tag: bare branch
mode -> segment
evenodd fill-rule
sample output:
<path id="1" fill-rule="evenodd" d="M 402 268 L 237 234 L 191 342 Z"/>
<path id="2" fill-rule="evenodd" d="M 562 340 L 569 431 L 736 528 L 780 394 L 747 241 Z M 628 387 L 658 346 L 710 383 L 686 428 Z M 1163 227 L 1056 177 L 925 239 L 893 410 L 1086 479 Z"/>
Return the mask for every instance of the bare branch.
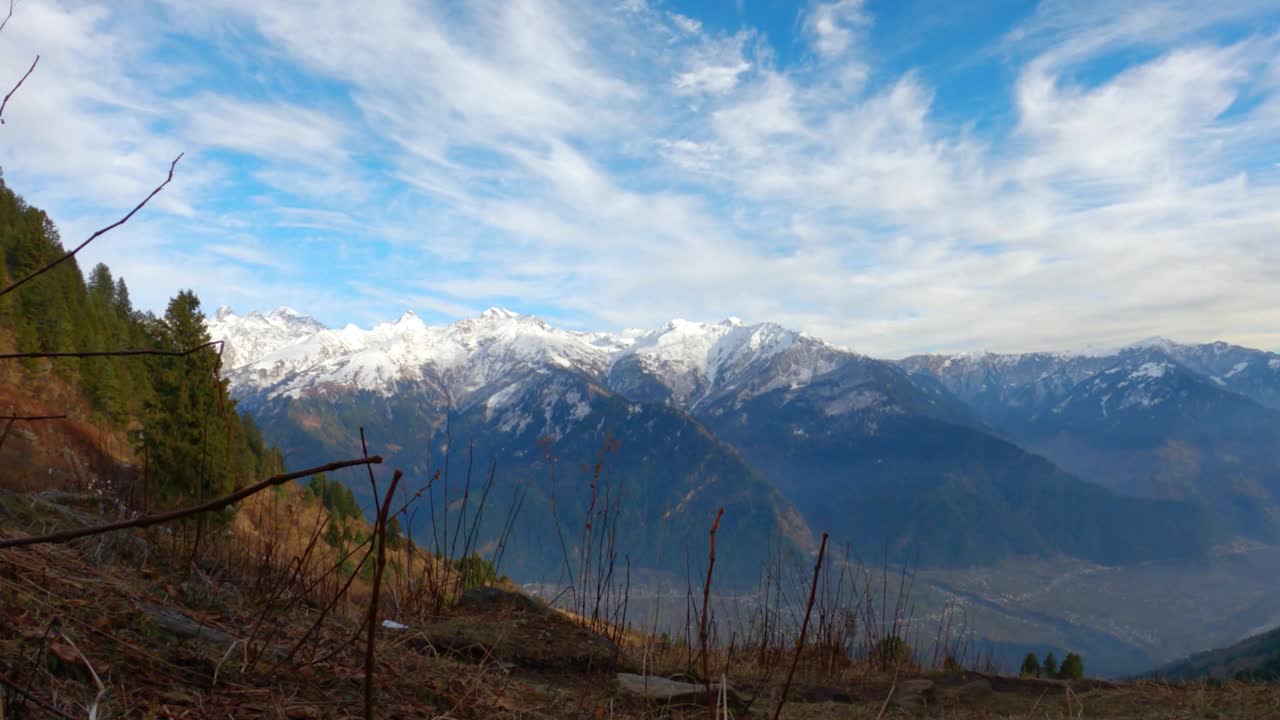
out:
<path id="1" fill-rule="evenodd" d="M 3 675 L 0 675 L 0 684 L 8 687 L 34 704 L 42 710 L 51 715 L 66 720 L 76 720 L 69 715 L 61 711 L 37 697 L 27 690 L 14 682 Z"/>
<path id="2" fill-rule="evenodd" d="M 386 563 L 385 555 L 387 530 L 390 506 L 397 486 L 402 477 L 402 472 L 398 469 L 393 472 L 393 477 L 376 518 L 377 548 L 376 561 L 367 621 L 367 633 L 365 687 L 365 720 L 373 720 L 374 714 L 375 643 L 377 631 L 377 617 L 382 579 Z M 369 470 L 372 477 L 372 466 L 368 465 Z"/>
<path id="3" fill-rule="evenodd" d="M 95 232 L 77 247 L 51 263 L 14 282 L 0 291 L 0 296 L 6 295 L 36 277 L 47 272 L 63 262 L 73 257 L 91 242 L 102 235 L 124 224 L 156 195 L 167 186 L 172 179 L 177 162 L 183 157 L 184 153 L 180 153 L 172 162 L 166 179 L 158 186 L 143 200 L 121 219 Z M 4 108 L 0 106 L 0 113 Z"/>
<path id="4" fill-rule="evenodd" d="M 701 610 L 701 619 L 699 631 L 703 677 L 707 693 L 709 714 L 714 718 L 716 708 L 712 692 L 708 658 L 708 611 L 712 574 L 716 559 L 715 548 L 715 538 L 725 509 L 720 506 L 710 531 L 710 539 L 709 560 L 703 594 L 703 602 Z"/>
<path id="5" fill-rule="evenodd" d="M 0 124 L 4 124 L 3 116 L 3 112 L 9 100 L 17 91 L 34 70 L 40 59 L 40 55 L 37 55 L 32 64 L 26 72 L 17 83 L 3 99 L 0 103 Z M 8 18 L 4 21 L 7 23 Z"/>
<path id="6" fill-rule="evenodd" d="M 33 352 L 0 354 L 0 360 L 17 359 L 50 358 L 78 358 L 101 357 L 136 356 L 152 356 L 181 357 L 193 354 L 201 350 L 217 346 L 221 351 L 224 341 L 216 340 L 185 350 L 175 351 L 153 350 L 132 350 L 69 352 Z"/>
<path id="7" fill-rule="evenodd" d="M 381 464 L 383 459 L 380 455 L 329 463 L 324 465 L 274 476 L 223 497 L 201 505 L 145 516 L 126 521 L 84 528 L 71 529 L 46 535 L 0 540 L 0 549 L 50 543 L 63 543 L 80 538 L 129 528 L 144 527 L 171 521 L 202 513 L 216 511 L 234 504 L 270 487 L 319 473 L 360 465 Z"/>
<path id="8" fill-rule="evenodd" d="M 10 0 L 9 5 L 9 10 L 7 15 L 3 21 L 0 21 L 0 31 L 2 31 L 12 17 L 14 10 L 14 0 Z"/>
<path id="9" fill-rule="evenodd" d="M 38 421 L 62 419 L 66 419 L 68 416 L 64 414 L 62 415 L 30 416 L 18 416 L 16 415 L 0 416 L 0 420 L 15 421 Z"/>
<path id="10" fill-rule="evenodd" d="M 823 533 L 820 549 L 814 570 L 814 574 L 805 615 L 803 620 L 794 655 L 786 680 L 782 688 L 772 720 L 778 720 L 786 701 L 786 697 L 803 651 L 811 613 L 815 600 L 816 591 L 828 541 L 828 533 Z M 880 713 L 883 714 L 883 707 Z"/>

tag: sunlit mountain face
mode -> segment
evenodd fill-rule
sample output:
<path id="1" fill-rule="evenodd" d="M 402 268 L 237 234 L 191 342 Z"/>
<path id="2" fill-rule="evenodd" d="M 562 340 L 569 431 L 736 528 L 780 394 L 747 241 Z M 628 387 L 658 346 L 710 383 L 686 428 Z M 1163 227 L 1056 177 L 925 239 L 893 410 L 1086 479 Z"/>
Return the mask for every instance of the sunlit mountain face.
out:
<path id="1" fill-rule="evenodd" d="M 756 540 L 779 534 L 797 548 L 809 547 L 816 533 L 828 532 L 865 550 L 888 546 L 896 557 L 942 566 L 995 562 L 1013 556 L 1063 554 L 1106 564 L 1194 558 L 1232 537 L 1273 538 L 1276 464 L 1262 451 L 1274 411 L 1227 386 L 1256 362 L 1260 398 L 1272 388 L 1259 373 L 1271 370 L 1269 354 L 1233 348 L 1231 379 L 1204 373 L 1227 363 L 1191 367 L 1182 358 L 1214 357 L 1212 348 L 1148 342 L 1110 352 L 914 357 L 893 363 L 868 357 L 772 323 L 670 321 L 653 331 L 585 332 L 560 329 L 542 319 L 496 308 L 450 325 L 430 326 L 411 313 L 368 330 L 353 326 L 331 331 L 289 310 L 239 317 L 223 309 L 209 320 L 211 333 L 258 355 L 231 353 L 241 364 L 227 369 L 237 399 L 290 451 L 314 458 L 347 447 L 360 424 L 387 443 L 400 462 L 426 477 L 449 440 L 473 445 L 511 481 L 546 476 L 552 458 L 580 466 L 593 464 L 608 437 L 623 443 L 606 461 L 643 501 L 634 511 L 636 538 L 662 536 L 655 528 L 696 526 L 695 500 L 715 496 L 736 498 Z M 533 512 L 520 530 L 532 538 L 548 529 Z M 680 531 L 661 555 L 675 562 Z M 531 507 L 555 502 L 547 487 Z"/>

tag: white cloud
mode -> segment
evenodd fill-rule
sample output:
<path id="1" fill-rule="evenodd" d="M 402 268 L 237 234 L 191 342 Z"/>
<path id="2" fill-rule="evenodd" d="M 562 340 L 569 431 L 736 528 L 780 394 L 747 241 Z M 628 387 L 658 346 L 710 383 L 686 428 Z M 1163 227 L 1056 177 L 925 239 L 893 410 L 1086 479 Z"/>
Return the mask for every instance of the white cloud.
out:
<path id="1" fill-rule="evenodd" d="M 185 119 L 182 135 L 191 143 L 209 148 L 230 150 L 261 159 L 281 162 L 295 167 L 326 168 L 345 165 L 349 158 L 347 128 L 343 122 L 322 112 L 283 102 L 256 103 L 206 92 L 183 101 L 176 107 Z"/>
<path id="2" fill-rule="evenodd" d="M 815 53 L 787 65 L 772 50 L 787 42 L 772 28 L 721 34 L 700 21 L 635 3 L 629 8 L 532 0 L 441 6 L 404 0 L 167 3 L 169 13 L 141 13 L 144 4 L 89 5 L 69 0 L 26 0 L 0 42 L 0 68 L 25 67 L 37 50 L 46 55 L 0 126 L 0 160 L 9 183 L 55 213 L 68 236 L 80 237 L 150 191 L 179 150 L 189 150 L 176 180 L 142 219 L 90 249 L 86 262 L 104 259 L 129 279 L 135 297 L 155 308 L 178 287 L 196 286 L 210 305 L 299 306 L 333 323 L 393 314 L 412 304 L 447 317 L 513 297 L 588 327 L 647 326 L 674 316 L 772 318 L 870 353 L 893 355 L 930 348 L 1001 349 L 1111 343 L 1154 334 L 1278 345 L 1280 253 L 1280 180 L 1271 161 L 1280 141 L 1277 37 L 1256 35 L 1226 39 L 1209 31 L 1258 13 L 1259 3 L 1146 2 L 1137 7 L 1049 1 L 1000 41 L 997 105 L 978 121 L 947 103 L 945 72 L 889 68 L 864 48 L 877 26 L 861 2 L 813 3 L 795 27 Z M 215 48 L 184 59 L 181 74 L 159 60 L 186 33 Z"/>
<path id="3" fill-rule="evenodd" d="M 691 34 L 697 33 L 701 30 L 702 26 L 701 22 L 694 18 L 677 13 L 668 13 L 672 22 L 677 28 L 686 33 Z"/>
<path id="4" fill-rule="evenodd" d="M 809 10 L 805 20 L 805 29 L 812 35 L 815 48 L 822 56 L 830 58 L 844 54 L 854 43 L 856 33 L 871 24 L 870 17 L 863 8 L 863 0 L 837 0 L 833 2 L 816 2 Z"/>
<path id="5" fill-rule="evenodd" d="M 673 85 L 680 91 L 722 93 L 732 89 L 737 83 L 739 77 L 750 69 L 750 64 L 744 61 L 733 65 L 725 66 L 715 66 L 707 65 L 684 72 L 677 76 Z"/>
<path id="6" fill-rule="evenodd" d="M 1250 73 L 1239 47 L 1215 48 L 1199 47 L 1172 52 L 1119 74 L 1104 85 L 1089 88 L 1073 87 L 1060 77 L 1050 74 L 1041 63 L 1035 63 L 1019 78 L 1017 95 L 1021 128 L 1031 139 L 1038 151 L 1027 159 L 1025 173 L 1046 175 L 1077 172 L 1092 178 L 1143 183 L 1177 177 L 1195 157 L 1212 154 L 1210 131 L 1236 99 Z"/>
<path id="7" fill-rule="evenodd" d="M 753 37 L 751 33 L 741 32 L 733 36 L 721 38 L 707 38 L 688 51 L 685 68 L 676 75 L 672 85 L 679 94 L 697 94 L 701 93 L 722 94 L 734 89 L 743 75 L 752 69 L 752 65 L 744 56 L 746 45 Z"/>

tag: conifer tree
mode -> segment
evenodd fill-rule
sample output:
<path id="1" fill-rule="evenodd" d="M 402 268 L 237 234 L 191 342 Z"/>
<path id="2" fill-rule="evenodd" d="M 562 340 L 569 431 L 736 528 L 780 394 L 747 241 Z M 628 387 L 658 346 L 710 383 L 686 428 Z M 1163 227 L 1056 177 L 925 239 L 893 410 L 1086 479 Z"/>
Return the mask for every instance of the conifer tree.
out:
<path id="1" fill-rule="evenodd" d="M 214 381 L 215 355 L 213 349 L 206 349 L 178 358 L 155 358 L 152 362 L 155 392 L 146 414 L 144 436 L 150 456 L 149 472 L 154 480 L 151 485 L 167 503 L 180 499 L 206 499 L 226 492 L 232 485 L 231 469 L 226 461 L 226 441 L 235 431 L 226 424 L 226 410 L 229 405 L 224 381 Z M 182 291 L 170 301 L 163 319 L 154 324 L 155 339 L 160 348 L 169 351 L 185 351 L 209 342 L 198 299 L 191 291 Z"/>
<path id="2" fill-rule="evenodd" d="M 19 367 L 27 369 L 31 379 L 46 377 L 50 368 L 73 390 L 78 390 L 95 414 L 95 420 L 117 425 L 120 430 L 137 421 L 142 425 L 129 430 L 141 462 L 147 467 L 148 485 L 160 504 L 223 494 L 237 482 L 284 470 L 283 457 L 277 448 L 267 446 L 258 427 L 235 409 L 224 381 L 215 380 L 216 351 L 209 349 L 184 357 L 120 357 L 25 359 Z M 163 318 L 135 311 L 124 278 L 115 278 L 105 264 L 94 266 L 86 280 L 73 257 L 22 286 L 18 291 L 0 298 L 0 343 L 22 352 L 53 352 L 138 349 L 187 350 L 209 341 L 198 298 L 188 290 L 173 298 Z M 65 254 L 56 226 L 44 212 L 28 205 L 7 186 L 0 171 L 0 287 L 47 266 Z"/>
<path id="3" fill-rule="evenodd" d="M 1044 659 L 1043 668 L 1043 676 L 1049 678 L 1057 677 L 1058 671 L 1058 666 L 1057 661 L 1053 653 L 1049 652 Z"/>
<path id="4" fill-rule="evenodd" d="M 1057 676 L 1062 679 L 1081 679 L 1084 675 L 1084 666 L 1081 656 L 1075 653 L 1068 653 L 1063 662 Z"/>
<path id="5" fill-rule="evenodd" d="M 1041 669 L 1040 663 L 1035 653 L 1029 652 L 1024 658 L 1020 670 L 1020 675 L 1026 677 L 1039 677 Z"/>

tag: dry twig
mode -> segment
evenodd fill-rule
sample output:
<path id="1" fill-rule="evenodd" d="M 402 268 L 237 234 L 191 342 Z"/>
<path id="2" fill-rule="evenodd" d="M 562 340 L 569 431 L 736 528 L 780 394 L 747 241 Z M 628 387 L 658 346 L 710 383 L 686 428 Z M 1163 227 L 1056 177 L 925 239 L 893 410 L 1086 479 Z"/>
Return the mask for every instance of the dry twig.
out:
<path id="1" fill-rule="evenodd" d="M 9 10 L 7 15 L 3 21 L 0 21 L 0 31 L 2 31 L 12 17 L 14 10 L 14 0 L 10 0 L 9 5 Z"/>
<path id="2" fill-rule="evenodd" d="M 814 570 L 814 574 L 806 610 L 792 663 L 778 701 L 773 718 L 777 720 L 786 701 L 786 696 L 794 676 L 795 670 L 802 654 L 811 612 L 815 601 L 815 597 L 828 539 L 828 534 L 824 533 Z"/>
<path id="3" fill-rule="evenodd" d="M 137 350 L 91 351 L 39 352 L 10 353 L 0 354 L 0 360 L 18 359 L 71 358 L 142 356 L 185 357 L 201 350 L 217 346 L 221 352 L 224 344 L 223 340 L 214 340 L 189 349 L 173 351 L 145 349 Z"/>
<path id="4" fill-rule="evenodd" d="M 33 279 L 49 271 L 58 265 L 74 256 L 94 240 L 104 234 L 126 223 L 155 196 L 171 182 L 177 162 L 182 158 L 184 154 L 179 154 L 172 162 L 166 179 L 135 207 L 119 220 L 97 231 L 75 248 L 43 267 L 12 283 L 0 291 L 0 296 L 4 296 Z M 0 104 L 0 115 L 3 111 L 3 104 Z M 8 94 L 4 102 L 8 102 Z"/>
<path id="5" fill-rule="evenodd" d="M 715 706 L 710 677 L 707 646 L 708 638 L 708 616 L 709 596 L 713 569 L 715 562 L 715 537 L 724 512 L 723 506 L 718 511 L 710 532 L 709 562 L 704 587 L 699 636 L 701 648 L 701 658 L 704 682 L 706 687 L 709 715 L 714 719 Z"/>
<path id="6" fill-rule="evenodd" d="M 37 55 L 31 66 L 12 89 L 4 97 L 0 104 L 0 124 L 4 124 L 3 116 L 3 112 L 9 100 L 17 91 L 34 70 L 41 56 Z M 4 21 L 7 25 L 8 18 Z"/>
<path id="7" fill-rule="evenodd" d="M 4 685 L 49 714 L 64 720 L 75 720 L 72 717 L 43 701 L 26 689 L 10 680 L 3 675 L 0 675 L 0 685 Z"/>
<path id="8" fill-rule="evenodd" d="M 357 459 L 340 461 L 298 471 L 277 475 L 213 501 L 196 506 L 141 517 L 130 520 L 85 528 L 70 529 L 45 535 L 0 540 L 0 549 L 50 543 L 63 543 L 80 538 L 129 528 L 144 527 L 171 521 L 194 515 L 218 510 L 227 507 L 270 487 L 315 474 L 359 465 L 380 464 L 383 460 L 381 455 Z"/>
<path id="9" fill-rule="evenodd" d="M 385 496 L 377 517 L 375 532 L 377 533 L 377 553 L 367 624 L 368 639 L 366 657 L 365 700 L 365 720 L 373 720 L 375 643 L 377 632 L 377 616 L 381 582 L 386 563 L 385 552 L 388 517 L 391 502 L 402 475 L 401 470 L 395 470 L 390 486 Z"/>

